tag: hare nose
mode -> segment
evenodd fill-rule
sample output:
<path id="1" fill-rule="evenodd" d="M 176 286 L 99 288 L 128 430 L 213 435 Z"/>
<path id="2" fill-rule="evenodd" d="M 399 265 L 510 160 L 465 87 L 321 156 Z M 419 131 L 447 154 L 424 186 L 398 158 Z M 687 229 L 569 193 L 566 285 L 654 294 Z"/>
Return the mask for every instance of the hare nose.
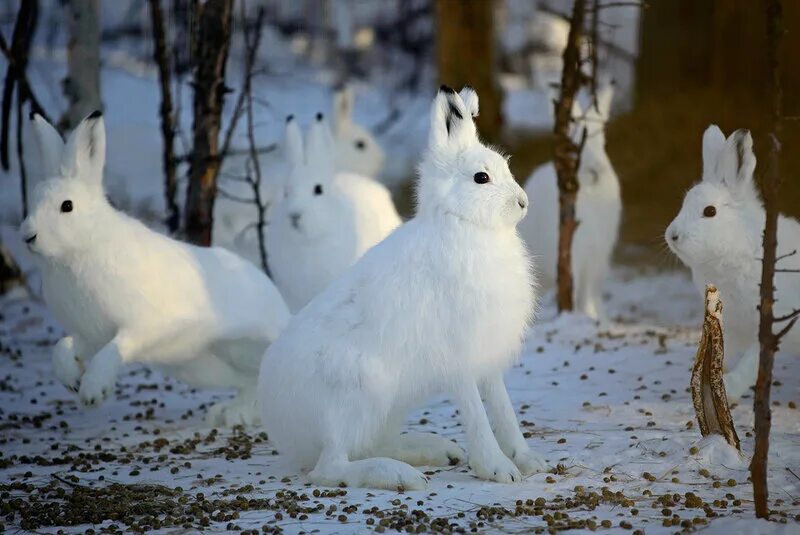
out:
<path id="1" fill-rule="evenodd" d="M 517 201 L 518 204 L 520 208 L 524 210 L 527 206 L 527 199 L 523 198 L 524 197 L 519 197 Z"/>
<path id="2" fill-rule="evenodd" d="M 25 238 L 25 242 L 28 244 L 32 244 L 36 239 L 37 238 L 37 234 L 34 234 L 29 237 Z"/>
<path id="3" fill-rule="evenodd" d="M 672 233 L 670 237 L 673 242 L 677 242 L 679 239 L 679 235 L 676 233 Z"/>

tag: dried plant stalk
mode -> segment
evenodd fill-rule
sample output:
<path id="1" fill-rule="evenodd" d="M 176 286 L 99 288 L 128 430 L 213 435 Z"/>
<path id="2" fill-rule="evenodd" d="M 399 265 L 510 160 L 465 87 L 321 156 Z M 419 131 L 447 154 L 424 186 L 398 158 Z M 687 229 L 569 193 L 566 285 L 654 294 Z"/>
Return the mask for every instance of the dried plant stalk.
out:
<path id="1" fill-rule="evenodd" d="M 702 436 L 713 434 L 721 434 L 730 445 L 741 451 L 740 442 L 736 432 L 727 402 L 723 376 L 724 342 L 722 327 L 722 303 L 719 297 L 719 293 L 715 286 L 708 284 L 705 290 L 705 310 L 702 334 L 691 376 L 691 384 L 692 398 Z"/>

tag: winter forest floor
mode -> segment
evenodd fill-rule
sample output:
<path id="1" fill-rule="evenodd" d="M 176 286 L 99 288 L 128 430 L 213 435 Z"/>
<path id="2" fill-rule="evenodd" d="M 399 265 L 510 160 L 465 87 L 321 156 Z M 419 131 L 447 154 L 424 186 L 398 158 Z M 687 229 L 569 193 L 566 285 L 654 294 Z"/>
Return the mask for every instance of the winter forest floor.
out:
<path id="1" fill-rule="evenodd" d="M 556 468 L 551 474 L 537 474 L 514 486 L 476 480 L 465 465 L 427 471 L 431 481 L 426 491 L 400 493 L 357 489 L 313 488 L 272 448 L 263 429 L 216 430 L 204 426 L 204 408 L 227 393 L 194 390 L 139 366 L 122 373 L 116 392 L 102 407 L 88 411 L 52 376 L 49 347 L 62 334 L 43 304 L 19 293 L 0 299 L 0 531 L 57 532 L 159 530 L 163 532 L 230 531 L 348 533 L 445 529 L 497 533 L 543 533 L 572 528 L 610 532 L 671 533 L 688 529 L 713 533 L 800 533 L 800 393 L 800 359 L 781 353 L 776 362 L 769 481 L 774 522 L 755 521 L 747 464 L 718 440 L 700 441 L 688 390 L 690 368 L 699 336 L 701 300 L 683 273 L 652 273 L 618 269 L 609 291 L 613 323 L 602 328 L 576 316 L 552 320 L 553 311 L 545 306 L 529 335 L 522 360 L 507 375 L 508 388 L 528 441 Z M 464 442 L 455 410 L 446 400 L 433 400 L 408 419 L 408 429 L 436 432 Z M 745 453 L 753 452 L 751 398 L 732 410 Z"/>

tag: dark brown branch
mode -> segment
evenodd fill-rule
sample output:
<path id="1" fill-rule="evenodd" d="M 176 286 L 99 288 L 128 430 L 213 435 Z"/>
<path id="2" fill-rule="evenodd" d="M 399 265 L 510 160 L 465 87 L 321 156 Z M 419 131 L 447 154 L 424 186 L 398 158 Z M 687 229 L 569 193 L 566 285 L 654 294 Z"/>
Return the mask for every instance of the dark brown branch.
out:
<path id="1" fill-rule="evenodd" d="M 775 269 L 774 272 L 777 273 L 800 273 L 800 269 L 786 269 L 780 268 L 782 269 Z"/>
<path id="2" fill-rule="evenodd" d="M 790 252 L 785 254 L 779 255 L 776 258 L 776 262 L 778 262 L 786 258 L 788 258 L 793 256 L 797 254 L 797 250 L 793 250 Z"/>
<path id="3" fill-rule="evenodd" d="M 256 25 L 252 35 L 245 24 L 244 32 L 245 44 L 247 50 L 243 94 L 246 95 L 246 108 L 247 132 L 250 151 L 249 156 L 249 165 L 252 169 L 255 178 L 248 177 L 254 197 L 254 202 L 257 212 L 257 219 L 256 230 L 258 241 L 260 258 L 263 271 L 270 277 L 270 272 L 268 264 L 264 229 L 266 224 L 266 207 L 261 197 L 261 191 L 262 177 L 254 131 L 254 123 L 252 89 L 252 80 L 256 56 L 260 44 L 265 13 L 264 7 L 260 7 L 256 19 Z M 242 15 L 244 19 L 245 9 L 244 4 L 242 4 Z"/>
<path id="4" fill-rule="evenodd" d="M 178 230 L 180 222 L 180 211 L 176 200 L 177 188 L 177 177 L 176 173 L 177 163 L 174 150 L 175 132 L 175 117 L 173 109 L 171 87 L 171 71 L 166 39 L 166 32 L 160 0 L 149 0 L 154 44 L 153 56 L 158 68 L 161 97 L 161 102 L 159 111 L 163 145 L 162 157 L 163 161 L 165 200 L 167 212 L 166 225 L 171 234 Z"/>
<path id="5" fill-rule="evenodd" d="M 781 316 L 774 317 L 773 320 L 774 323 L 778 323 L 788 321 L 800 316 L 800 309 L 794 309 L 793 311 L 785 315 Z"/>
<path id="6" fill-rule="evenodd" d="M 774 356 L 781 338 L 794 324 L 797 318 L 790 321 L 782 331 L 777 334 L 773 333 L 774 319 L 774 280 L 777 244 L 778 212 L 777 203 L 781 180 L 779 164 L 780 138 L 782 131 L 782 92 L 780 67 L 781 47 L 783 29 L 781 0 L 767 0 L 767 38 L 768 62 L 771 74 L 770 83 L 772 96 L 770 113 L 773 124 L 767 167 L 764 179 L 763 193 L 766 216 L 763 237 L 762 271 L 760 285 L 759 323 L 758 336 L 760 347 L 758 373 L 755 391 L 754 414 L 755 448 L 750 468 L 753 487 L 756 517 L 769 518 L 767 468 L 771 419 L 770 394 Z"/>
<path id="7" fill-rule="evenodd" d="M 2 36 L 0 36 L 0 47 L 8 62 L 7 70 L 2 93 L 2 109 L 0 113 L 0 164 L 4 170 L 8 170 L 10 166 L 9 155 L 9 140 L 11 113 L 13 94 L 15 87 L 19 93 L 17 101 L 18 106 L 31 99 L 30 87 L 25 76 L 31 43 L 35 32 L 38 19 L 38 0 L 21 2 L 14 26 L 10 48 Z M 35 98 L 32 102 L 34 112 L 41 108 Z"/>

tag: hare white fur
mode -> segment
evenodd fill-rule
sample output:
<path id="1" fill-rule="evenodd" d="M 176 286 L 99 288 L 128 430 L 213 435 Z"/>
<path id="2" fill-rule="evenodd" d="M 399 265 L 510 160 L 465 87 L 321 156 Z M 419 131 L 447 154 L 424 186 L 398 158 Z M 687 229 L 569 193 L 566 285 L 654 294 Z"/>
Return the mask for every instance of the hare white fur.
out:
<path id="1" fill-rule="evenodd" d="M 694 282 L 701 294 L 708 283 L 716 284 L 724 304 L 723 323 L 726 359 L 739 355 L 739 361 L 724 375 L 728 399 L 734 401 L 741 397 L 756 380 L 759 354 L 758 331 L 759 314 L 757 309 L 761 276 L 762 236 L 766 213 L 752 178 L 756 164 L 751 134 L 746 130 L 736 130 L 727 139 L 716 125 L 710 125 L 703 137 L 703 179 L 686 193 L 680 212 L 665 231 L 665 241 L 676 256 L 691 269 Z M 798 251 L 778 261 L 777 268 L 800 269 L 800 222 L 781 215 L 778 222 L 777 243 L 777 257 Z M 800 307 L 800 277 L 795 273 L 777 272 L 775 276 L 775 317 L 782 316 Z M 800 355 L 800 329 L 794 327 L 782 341 L 781 348 Z"/>
<path id="2" fill-rule="evenodd" d="M 375 179 L 379 176 L 384 166 L 385 154 L 381 146 L 366 128 L 354 121 L 353 116 L 355 96 L 351 87 L 346 86 L 336 90 L 333 103 L 333 119 L 332 124 L 335 141 L 336 165 L 339 171 L 352 173 Z"/>
<path id="3" fill-rule="evenodd" d="M 365 251 L 384 238 L 401 223 L 388 189 L 373 180 L 354 174 L 335 172 L 335 152 L 333 138 L 323 116 L 318 113 L 317 120 L 310 126 L 305 144 L 297 121 L 291 115 L 286 124 L 285 150 L 289 163 L 290 171 L 283 195 L 270 211 L 266 239 L 270 268 L 276 283 L 292 311 L 297 311 L 326 287 L 335 278 L 354 263 Z"/>
<path id="4" fill-rule="evenodd" d="M 605 149 L 605 124 L 608 120 L 614 87 L 606 84 L 597 94 L 597 108 L 593 104 L 583 113 L 576 99 L 573 111 L 575 140 L 579 143 L 585 129 L 586 135 L 578 172 L 579 188 L 576 201 L 576 218 L 579 224 L 573 237 L 572 252 L 572 269 L 575 309 L 595 319 L 606 319 L 602 299 L 603 286 L 609 272 L 612 253 L 617 243 L 622 209 L 619 180 Z M 537 168 L 527 180 L 525 190 L 531 203 L 531 209 L 520 225 L 520 231 L 537 263 L 542 287 L 553 288 L 556 282 L 559 226 L 559 194 L 554 164 L 550 162 Z"/>
<path id="5" fill-rule="evenodd" d="M 427 485 L 425 476 L 409 464 L 444 464 L 460 460 L 464 453 L 452 442 L 433 434 L 401 434 L 401 427 L 409 411 L 437 393 L 449 395 L 459 409 L 466 436 L 471 468 L 479 477 L 500 482 L 520 481 L 523 476 L 547 468 L 543 459 L 531 450 L 520 432 L 502 375 L 517 357 L 534 308 L 535 293 L 531 262 L 515 227 L 528 208 L 525 193 L 514 180 L 504 157 L 479 142 L 472 117 L 478 113 L 478 96 L 467 87 L 460 94 L 443 87 L 433 102 L 428 153 L 420 164 L 417 215 L 372 249 L 292 319 L 287 329 L 266 352 L 259 381 L 259 396 L 264 424 L 277 448 L 311 471 L 309 477 L 314 484 L 416 490 Z"/>
<path id="6" fill-rule="evenodd" d="M 289 321 L 289 312 L 277 289 L 259 269 L 224 249 L 195 247 L 161 235 L 115 209 L 107 202 L 102 184 L 106 140 L 104 122 L 98 111 L 78 124 L 65 146 L 54 128 L 37 115 L 33 118 L 43 165 L 50 177 L 37 187 L 32 214 L 22 223 L 21 232 L 42 272 L 44 299 L 69 334 L 55 345 L 53 359 L 55 373 L 68 389 L 78 392 L 81 401 L 88 406 L 99 404 L 113 391 L 122 364 L 142 363 L 160 368 L 168 374 L 195 386 L 238 389 L 239 396 L 228 405 L 220 405 L 209 412 L 210 424 L 251 424 L 258 416 L 255 397 L 256 375 L 264 350 Z"/>

